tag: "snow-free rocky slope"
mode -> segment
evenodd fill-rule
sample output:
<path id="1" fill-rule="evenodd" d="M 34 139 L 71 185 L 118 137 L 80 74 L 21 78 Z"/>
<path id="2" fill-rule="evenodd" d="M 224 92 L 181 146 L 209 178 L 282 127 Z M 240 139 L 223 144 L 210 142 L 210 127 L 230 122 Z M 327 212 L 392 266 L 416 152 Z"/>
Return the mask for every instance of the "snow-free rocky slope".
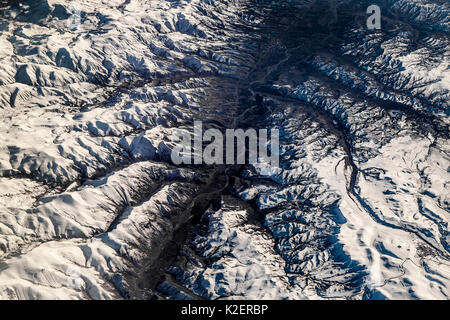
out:
<path id="1" fill-rule="evenodd" d="M 0 270 L 0 299 L 136 299 L 159 298 L 188 299 L 314 299 L 329 298 L 370 299 L 448 299 L 450 294 L 450 170 L 449 117 L 450 77 L 449 2 L 437 0 L 382 0 L 382 30 L 366 30 L 366 10 L 371 1 L 120 0 L 97 1 L 25 0 L 0 2 Z M 174 132 L 179 129 L 192 130 L 193 120 L 202 120 L 206 128 L 276 128 L 280 130 L 280 168 L 270 168 L 263 164 L 242 166 L 173 165 L 170 160 Z"/>

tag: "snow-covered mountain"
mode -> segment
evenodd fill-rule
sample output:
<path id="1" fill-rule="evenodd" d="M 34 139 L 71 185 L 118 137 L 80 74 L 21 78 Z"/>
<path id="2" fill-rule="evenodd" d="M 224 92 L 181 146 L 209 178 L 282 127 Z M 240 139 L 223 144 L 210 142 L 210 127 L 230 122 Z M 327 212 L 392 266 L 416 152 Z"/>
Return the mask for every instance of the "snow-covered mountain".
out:
<path id="1" fill-rule="evenodd" d="M 137 299 L 160 298 L 185 299 L 448 299 L 450 294 L 450 171 L 449 118 L 450 76 L 449 3 L 441 0 L 377 0 L 382 10 L 381 30 L 368 30 L 366 9 L 372 1 L 326 0 L 265 1 L 237 0 L 26 0 L 0 2 L 0 273 L 0 299 Z M 191 130 L 195 119 L 210 128 L 275 128 L 280 130 L 280 167 L 275 169 L 260 165 L 174 165 L 169 156 L 175 145 L 174 134 L 179 129 Z"/>

